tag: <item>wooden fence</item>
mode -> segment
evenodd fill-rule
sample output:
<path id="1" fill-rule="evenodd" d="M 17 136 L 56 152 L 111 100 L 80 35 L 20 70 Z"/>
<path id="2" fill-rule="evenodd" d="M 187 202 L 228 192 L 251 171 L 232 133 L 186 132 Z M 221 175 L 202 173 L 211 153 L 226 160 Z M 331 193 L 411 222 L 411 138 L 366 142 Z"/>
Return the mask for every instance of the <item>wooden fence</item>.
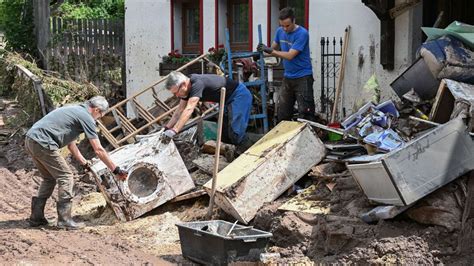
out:
<path id="1" fill-rule="evenodd" d="M 82 82 L 88 81 L 100 86 L 102 83 L 107 82 L 108 77 L 110 71 L 119 70 L 122 68 L 124 57 L 124 31 L 123 20 L 119 19 L 64 19 L 53 16 L 50 20 L 50 35 L 47 59 L 48 63 L 47 69 L 58 72 L 67 78 Z"/>

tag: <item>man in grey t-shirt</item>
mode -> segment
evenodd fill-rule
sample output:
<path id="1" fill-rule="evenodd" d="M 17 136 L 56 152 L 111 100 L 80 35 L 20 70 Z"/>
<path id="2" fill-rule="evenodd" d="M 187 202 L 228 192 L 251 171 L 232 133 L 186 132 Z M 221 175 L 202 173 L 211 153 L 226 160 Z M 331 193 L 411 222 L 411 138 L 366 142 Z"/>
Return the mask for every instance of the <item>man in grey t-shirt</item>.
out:
<path id="1" fill-rule="evenodd" d="M 32 158 L 43 178 L 39 188 L 37 197 L 32 198 L 32 208 L 29 222 L 31 226 L 39 226 L 49 224 L 44 215 L 44 208 L 47 200 L 53 193 L 56 183 L 58 183 L 58 200 L 57 204 L 58 218 L 58 227 L 70 228 L 75 229 L 83 226 L 74 222 L 71 217 L 71 213 L 73 193 L 73 174 L 65 159 L 59 154 L 59 149 L 66 146 L 77 161 L 87 170 L 91 166 L 83 156 L 76 145 L 75 141 L 80 134 L 84 132 L 90 143 L 95 153 L 118 178 L 123 180 L 127 179 L 127 173 L 113 162 L 99 141 L 96 131 L 96 121 L 108 110 L 108 103 L 103 96 L 95 96 L 83 104 L 66 106 L 56 109 L 35 123 L 26 135 L 25 148 Z"/>

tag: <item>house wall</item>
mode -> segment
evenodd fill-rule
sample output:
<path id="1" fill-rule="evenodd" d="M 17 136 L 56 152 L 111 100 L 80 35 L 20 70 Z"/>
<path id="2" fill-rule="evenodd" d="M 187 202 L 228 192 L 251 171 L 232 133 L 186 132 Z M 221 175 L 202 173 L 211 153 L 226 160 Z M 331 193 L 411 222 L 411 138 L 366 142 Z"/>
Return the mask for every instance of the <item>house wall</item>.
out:
<path id="1" fill-rule="evenodd" d="M 421 35 L 418 34 L 414 39 L 412 35 L 414 31 L 421 32 L 421 4 L 417 6 L 416 11 L 408 11 L 395 19 L 395 59 L 394 70 L 390 71 L 384 70 L 380 62 L 380 21 L 370 9 L 362 4 L 360 0 L 315 0 L 310 2 L 309 34 L 310 32 L 311 54 L 316 79 L 315 86 L 315 97 L 319 103 L 321 81 L 320 76 L 320 40 L 322 36 L 330 36 L 343 37 L 346 26 L 351 26 L 342 96 L 342 106 L 346 108 L 347 113 L 351 112 L 354 106 L 366 101 L 371 98 L 362 89 L 366 81 L 375 73 L 381 88 L 382 100 L 395 96 L 389 85 L 397 77 L 413 62 L 413 51 L 421 42 Z M 420 19 L 416 19 L 414 24 L 414 16 L 418 16 Z M 396 1 L 397 5 L 403 1 Z"/>
<path id="2" fill-rule="evenodd" d="M 320 74 L 320 37 L 343 37 L 347 25 L 351 26 L 346 69 L 342 95 L 342 105 L 346 110 L 347 114 L 351 112 L 355 104 L 370 99 L 370 95 L 364 95 L 362 87 L 374 72 L 378 79 L 382 92 L 382 100 L 394 96 L 389 84 L 405 70 L 413 61 L 416 49 L 421 42 L 421 31 L 422 9 L 420 5 L 396 18 L 395 55 L 395 66 L 393 71 L 385 71 L 380 64 L 380 22 L 373 12 L 359 0 L 310 0 L 309 7 L 309 26 L 311 55 L 315 80 L 314 87 L 316 104 L 319 109 L 320 87 L 321 83 Z M 170 0 L 127 0 L 126 5 L 126 44 L 128 97 L 135 91 L 158 80 L 159 63 L 162 57 L 171 50 L 170 15 Z M 203 29 L 203 52 L 215 46 L 215 0 L 204 0 Z M 258 24 L 262 24 L 262 33 L 263 41 L 267 42 L 267 0 L 252 0 L 253 8 L 253 41 L 254 47 L 258 42 Z M 227 24 L 226 17 L 227 8 L 225 0 L 219 0 L 219 30 L 219 44 L 223 44 L 225 40 L 224 30 Z M 273 40 L 275 28 L 278 23 L 278 0 L 272 0 L 271 36 Z M 159 95 L 164 99 L 170 95 L 166 92 L 161 91 Z M 180 36 L 176 31 L 181 31 L 178 26 L 174 34 Z M 403 0 L 397 0 L 396 4 L 403 3 Z M 360 99 L 363 95 L 366 99 Z"/>
<path id="3" fill-rule="evenodd" d="M 214 47 L 216 45 L 215 42 L 215 30 L 216 32 L 215 25 L 215 0 L 203 0 L 203 52 L 206 53 L 210 47 Z"/>
<path id="4" fill-rule="evenodd" d="M 256 49 L 255 48 L 259 42 L 258 30 L 258 26 L 260 23 L 261 27 L 262 37 L 262 42 L 266 44 L 267 42 L 267 25 L 267 0 L 253 0 L 252 17 L 253 23 L 252 42 L 253 46 L 252 49 Z"/>
<path id="5" fill-rule="evenodd" d="M 174 16 L 173 20 L 175 30 L 174 33 L 174 49 L 178 49 L 180 54 L 181 52 L 182 54 L 182 49 L 181 49 L 183 41 L 182 28 L 182 24 L 181 22 L 183 14 L 182 13 L 182 5 L 181 1 L 177 1 L 175 0 L 173 7 Z M 170 27 L 168 27 L 168 31 L 170 31 Z M 171 9 L 170 8 L 169 6 L 167 10 Z M 169 43 L 169 38 L 168 41 Z"/>
<path id="6" fill-rule="evenodd" d="M 131 96 L 153 84 L 160 78 L 159 73 L 159 64 L 164 56 L 168 54 L 171 50 L 170 13 L 170 0 L 130 0 L 125 2 L 125 45 L 126 67 L 127 97 Z M 139 97 L 139 101 L 144 105 L 149 106 L 154 98 L 147 95 Z M 161 90 L 161 86 L 157 86 L 158 94 L 160 98 L 164 99 L 172 95 L 165 90 Z"/>
<path id="7" fill-rule="evenodd" d="M 227 15 L 226 17 L 227 9 L 227 1 L 223 0 L 218 0 L 219 16 L 218 21 L 219 19 L 219 37 L 218 35 L 219 40 L 219 44 L 225 44 L 225 30 L 227 23 Z"/>

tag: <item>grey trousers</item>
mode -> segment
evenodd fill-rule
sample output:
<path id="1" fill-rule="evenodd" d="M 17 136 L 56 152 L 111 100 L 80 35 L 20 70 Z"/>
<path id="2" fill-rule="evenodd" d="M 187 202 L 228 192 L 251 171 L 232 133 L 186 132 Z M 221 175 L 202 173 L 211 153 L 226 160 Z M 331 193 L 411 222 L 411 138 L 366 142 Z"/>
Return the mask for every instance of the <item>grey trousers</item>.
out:
<path id="1" fill-rule="evenodd" d="M 298 118 L 301 118 L 313 121 L 315 121 L 315 106 L 313 90 L 313 84 L 314 80 L 312 76 L 310 75 L 299 78 L 293 79 L 284 78 L 283 82 L 283 86 L 279 93 L 277 111 L 277 116 L 278 122 L 285 120 L 291 120 L 293 116 L 293 111 L 295 100 L 298 104 Z"/>
<path id="2" fill-rule="evenodd" d="M 43 180 L 39 188 L 37 198 L 49 198 L 53 193 L 56 183 L 58 183 L 58 201 L 70 201 L 73 197 L 73 182 L 74 184 L 73 174 L 67 162 L 61 155 L 58 150 L 50 150 L 43 147 L 35 141 L 28 137 L 25 138 L 25 149 L 31 156 L 34 163 L 43 177 Z"/>

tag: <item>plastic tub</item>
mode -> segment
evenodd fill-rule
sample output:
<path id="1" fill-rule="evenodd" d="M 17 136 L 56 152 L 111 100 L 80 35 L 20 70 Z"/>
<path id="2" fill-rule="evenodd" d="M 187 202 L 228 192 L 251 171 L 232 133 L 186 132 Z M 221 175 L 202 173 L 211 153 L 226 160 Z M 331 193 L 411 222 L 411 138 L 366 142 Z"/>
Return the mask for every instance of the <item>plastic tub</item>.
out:
<path id="1" fill-rule="evenodd" d="M 265 248 L 272 234 L 264 231 L 241 225 L 235 225 L 232 229 L 233 223 L 220 220 L 191 222 L 175 224 L 178 228 L 182 252 L 183 256 L 189 259 L 203 264 L 222 265 L 226 265 L 233 261 L 255 261 L 259 259 L 260 254 L 265 252 Z M 233 230 L 228 234 L 231 229 Z"/>

